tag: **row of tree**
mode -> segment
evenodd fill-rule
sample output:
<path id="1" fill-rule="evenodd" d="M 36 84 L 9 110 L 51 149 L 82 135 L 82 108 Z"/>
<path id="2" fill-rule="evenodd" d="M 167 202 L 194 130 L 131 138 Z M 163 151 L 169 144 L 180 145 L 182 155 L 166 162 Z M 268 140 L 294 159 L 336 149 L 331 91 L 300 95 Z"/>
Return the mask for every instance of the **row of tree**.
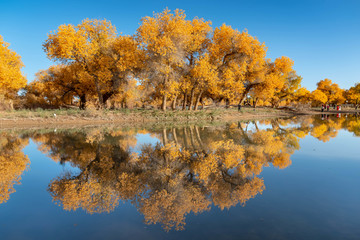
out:
<path id="1" fill-rule="evenodd" d="M 160 106 L 165 111 L 170 101 L 172 109 L 184 109 L 197 110 L 200 104 L 214 103 L 241 104 L 251 97 L 254 106 L 260 104 L 275 107 L 288 104 L 323 103 L 341 104 L 346 101 L 356 104 L 360 101 L 360 88 L 359 84 L 347 91 L 340 89 L 338 85 L 326 79 L 318 83 L 318 88 L 311 93 L 300 85 L 302 79 L 293 69 L 294 62 L 289 58 L 283 56 L 272 61 L 266 58 L 267 47 L 246 31 L 241 32 L 225 24 L 220 27 L 212 28 L 211 22 L 196 18 L 188 20 L 182 10 L 171 11 L 166 8 L 163 12 L 142 18 L 140 25 L 133 36 L 119 35 L 109 20 L 84 20 L 79 25 L 63 24 L 55 31 L 50 33 L 43 46 L 48 57 L 57 64 L 37 73 L 35 80 L 26 86 L 26 81 L 19 70 L 22 66 L 19 56 L 7 48 L 1 37 L 0 52 L 1 57 L 0 88 L 8 96 L 25 86 L 25 106 L 30 107 L 57 107 L 76 103 L 83 110 L 89 103 L 96 104 L 98 108 L 142 106 L 151 104 Z"/>

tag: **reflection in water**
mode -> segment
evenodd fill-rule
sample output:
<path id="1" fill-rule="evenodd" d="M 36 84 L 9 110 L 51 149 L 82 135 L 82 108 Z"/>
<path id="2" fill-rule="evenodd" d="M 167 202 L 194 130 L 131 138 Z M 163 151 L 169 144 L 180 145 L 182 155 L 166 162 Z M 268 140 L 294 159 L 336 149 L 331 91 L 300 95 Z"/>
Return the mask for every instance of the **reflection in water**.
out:
<path id="1" fill-rule="evenodd" d="M 311 117 L 304 118 L 264 120 L 259 122 L 235 123 L 220 127 L 206 127 L 190 126 L 181 128 L 162 129 L 151 133 L 161 141 L 153 145 L 142 145 L 139 151 L 132 151 L 137 144 L 136 134 L 147 132 L 131 130 L 127 131 L 107 129 L 98 130 L 94 129 L 77 131 L 63 131 L 43 133 L 31 132 L 24 136 L 31 138 L 38 144 L 40 150 L 56 161 L 62 164 L 69 163 L 75 168 L 74 172 L 66 172 L 51 181 L 48 190 L 54 201 L 66 210 L 84 209 L 87 213 L 100 213 L 113 211 L 120 201 L 130 201 L 143 215 L 147 224 L 161 224 L 165 230 L 184 228 L 186 215 L 192 212 L 196 214 L 210 209 L 213 204 L 221 209 L 229 208 L 238 204 L 244 205 L 248 200 L 263 192 L 265 188 L 264 180 L 259 177 L 263 168 L 272 165 L 281 169 L 291 165 L 290 156 L 300 148 L 299 140 L 309 134 L 324 142 L 336 137 L 338 130 L 343 129 L 353 132 L 356 136 L 360 136 L 360 121 L 354 116 L 340 118 L 321 116 Z M 1 138 L 0 169 L 1 186 L 0 203 L 6 201 L 13 190 L 13 184 L 18 182 L 29 161 L 21 151 L 28 141 L 4 134 Z"/>
<path id="2" fill-rule="evenodd" d="M 14 184 L 20 184 L 21 176 L 27 167 L 30 162 L 28 158 L 21 150 L 28 144 L 28 140 L 21 139 L 16 135 L 14 134 L 0 133 L 0 204 L 6 202 L 9 198 L 11 193 L 15 192 L 14 188 Z"/>

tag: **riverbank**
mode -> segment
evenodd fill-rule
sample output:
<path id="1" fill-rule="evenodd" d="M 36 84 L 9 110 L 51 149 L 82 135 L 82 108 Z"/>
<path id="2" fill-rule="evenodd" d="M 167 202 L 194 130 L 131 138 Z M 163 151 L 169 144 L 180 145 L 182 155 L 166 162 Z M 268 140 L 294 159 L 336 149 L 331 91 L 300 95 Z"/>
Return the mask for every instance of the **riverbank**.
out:
<path id="1" fill-rule="evenodd" d="M 275 117 L 288 117 L 300 115 L 329 114 L 335 114 L 339 113 L 348 114 L 359 112 L 359 110 L 350 109 L 339 111 L 322 112 L 318 109 L 295 110 L 287 109 L 275 109 L 263 107 L 255 108 L 243 107 L 240 113 L 236 108 L 228 109 L 219 108 L 213 109 L 209 109 L 197 111 L 169 111 L 165 112 L 158 110 L 132 109 L 112 110 L 79 110 L 75 109 L 45 110 L 40 109 L 34 110 L 29 110 L 7 111 L 0 112 L 0 127 L 7 127 L 23 125 L 28 126 L 67 125 L 82 125 L 105 124 L 109 123 L 127 125 L 138 125 L 144 123 L 154 122 L 163 123 L 192 122 L 203 121 L 228 121 L 260 119 Z"/>

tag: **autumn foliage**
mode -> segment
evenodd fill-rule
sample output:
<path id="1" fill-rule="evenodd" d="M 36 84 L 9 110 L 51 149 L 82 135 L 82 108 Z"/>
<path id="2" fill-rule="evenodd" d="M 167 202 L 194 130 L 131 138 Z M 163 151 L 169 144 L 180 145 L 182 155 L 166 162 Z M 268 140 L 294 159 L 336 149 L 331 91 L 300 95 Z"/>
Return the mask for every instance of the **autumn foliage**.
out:
<path id="1" fill-rule="evenodd" d="M 13 99 L 17 96 L 17 91 L 26 86 L 27 81 L 23 74 L 22 75 L 21 68 L 24 66 L 19 55 L 9 48 L 9 44 L 4 41 L 2 36 L 0 34 L 0 110 L 4 107 L 5 103 L 4 101 L 9 99 Z M 12 106 L 8 107 L 12 109 Z"/>
<path id="2" fill-rule="evenodd" d="M 331 105 L 342 104 L 346 102 L 359 105 L 359 90 L 357 85 L 346 91 L 327 78 L 317 83 L 317 89 L 311 93 L 301 85 L 302 77 L 298 75 L 294 69 L 294 61 L 288 57 L 282 56 L 272 60 L 266 57 L 267 47 L 246 30 L 240 31 L 226 24 L 213 28 L 210 21 L 199 18 L 188 19 L 184 11 L 167 9 L 152 16 L 143 17 L 139 27 L 132 36 L 119 34 L 116 28 L 109 20 L 85 19 L 79 25 L 64 24 L 48 34 L 43 46 L 46 56 L 56 64 L 38 72 L 34 81 L 25 86 L 27 82 L 20 71 L 22 64 L 19 56 L 8 48 L 8 44 L 0 38 L 0 93 L 12 98 L 19 89 L 25 87 L 24 106 L 28 108 L 58 108 L 64 106 L 76 106 L 83 110 L 90 104 L 98 108 L 158 107 L 164 111 L 171 109 L 193 110 L 204 109 L 207 104 L 219 105 L 224 104 L 228 107 L 232 105 L 244 104 L 261 105 L 270 107 L 331 104 Z"/>
<path id="3" fill-rule="evenodd" d="M 51 106 L 72 105 L 76 103 L 81 109 L 85 109 L 88 102 L 94 102 L 99 108 L 136 106 L 159 105 L 164 112 L 171 104 L 171 109 L 196 110 L 207 102 L 232 104 L 243 103 L 246 98 L 251 96 L 255 99 L 270 102 L 276 107 L 283 101 L 290 101 L 290 95 L 299 89 L 301 79 L 292 68 L 294 62 L 285 56 L 272 61 L 266 58 L 266 46 L 246 31 L 241 32 L 225 24 L 213 29 L 210 22 L 199 18 L 187 19 L 183 10 L 165 11 L 141 19 L 141 24 L 133 36 L 119 35 L 109 20 L 85 20 L 77 25 L 65 24 L 49 34 L 43 46 L 48 58 L 59 64 L 39 73 L 35 81 L 27 87 L 27 105 Z"/>

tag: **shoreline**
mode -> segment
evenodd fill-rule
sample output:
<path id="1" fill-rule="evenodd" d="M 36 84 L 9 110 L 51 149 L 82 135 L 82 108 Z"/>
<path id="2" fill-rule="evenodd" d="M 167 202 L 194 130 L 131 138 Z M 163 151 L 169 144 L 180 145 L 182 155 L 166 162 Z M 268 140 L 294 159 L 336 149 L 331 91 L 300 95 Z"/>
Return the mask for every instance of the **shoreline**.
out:
<path id="1" fill-rule="evenodd" d="M 98 111 L 77 111 L 69 113 L 64 110 L 46 110 L 38 112 L 36 111 L 24 111 L 0 112 L 0 129 L 14 127 L 39 127 L 62 126 L 66 126 L 70 127 L 75 126 L 98 125 L 105 124 L 129 126 L 137 126 L 147 124 L 158 124 L 162 125 L 171 124 L 222 121 L 241 121 L 283 117 L 291 117 L 305 115 L 334 114 L 353 114 L 360 113 L 360 110 L 348 110 L 323 112 L 311 109 L 299 111 L 295 111 L 286 109 L 279 109 L 257 108 L 245 108 L 240 112 L 234 109 L 221 109 L 193 111 L 175 111 L 164 112 L 157 110 L 146 110 L 140 111 L 132 110 L 124 112 Z"/>

